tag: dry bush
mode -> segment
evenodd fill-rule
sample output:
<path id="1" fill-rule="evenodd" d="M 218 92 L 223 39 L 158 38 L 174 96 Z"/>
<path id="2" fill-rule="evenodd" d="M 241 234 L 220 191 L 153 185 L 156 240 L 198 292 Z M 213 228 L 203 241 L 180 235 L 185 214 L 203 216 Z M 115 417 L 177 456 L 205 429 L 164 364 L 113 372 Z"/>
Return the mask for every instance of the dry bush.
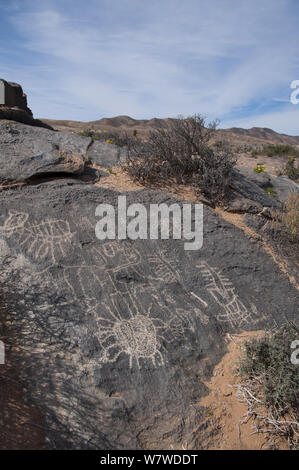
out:
<path id="1" fill-rule="evenodd" d="M 297 448 L 299 444 L 299 365 L 291 362 L 291 355 L 293 351 L 291 346 L 294 341 L 299 339 L 299 327 L 290 322 L 284 325 L 277 330 L 268 332 L 262 337 L 258 339 L 252 339 L 245 343 L 244 356 L 239 360 L 238 369 L 241 379 L 241 383 L 238 387 L 238 398 L 248 405 L 248 412 L 244 422 L 252 417 L 256 432 L 262 432 L 267 434 L 269 438 L 269 444 L 275 447 L 277 440 L 282 437 L 287 439 L 290 448 Z"/>
<path id="2" fill-rule="evenodd" d="M 130 142 L 128 154 L 130 158 L 124 168 L 133 178 L 143 183 L 160 183 L 174 181 L 179 184 L 190 184 L 207 197 L 215 202 L 225 198 L 228 193 L 233 167 L 236 162 L 228 148 L 222 142 L 214 149 L 208 146 L 216 128 L 217 122 L 206 125 L 205 118 L 198 114 L 186 118 L 182 117 L 168 121 L 166 127 L 151 131 L 146 142 L 136 141 Z"/>
<path id="3" fill-rule="evenodd" d="M 299 242 L 299 194 L 292 194 L 287 200 L 284 205 L 282 211 L 278 211 L 274 212 L 273 228 L 281 237 L 285 237 L 292 242 Z"/>

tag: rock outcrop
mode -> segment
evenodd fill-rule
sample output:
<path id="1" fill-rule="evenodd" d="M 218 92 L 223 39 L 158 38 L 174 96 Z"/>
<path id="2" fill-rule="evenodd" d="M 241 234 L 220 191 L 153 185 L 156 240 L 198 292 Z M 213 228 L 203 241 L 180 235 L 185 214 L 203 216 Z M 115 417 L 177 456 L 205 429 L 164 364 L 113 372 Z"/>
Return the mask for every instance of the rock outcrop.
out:
<path id="1" fill-rule="evenodd" d="M 111 168 L 125 162 L 127 158 L 127 152 L 126 148 L 119 147 L 113 144 L 94 140 L 88 150 L 88 160 L 100 166 L 107 168 Z"/>
<path id="2" fill-rule="evenodd" d="M 78 135 L 69 133 L 60 133 L 36 127 L 26 126 L 22 124 L 14 122 L 6 122 L 0 120 L 0 182 L 17 181 L 24 181 L 34 176 L 59 173 L 82 174 L 84 170 L 84 162 L 88 147 L 92 141 Z"/>
<path id="3" fill-rule="evenodd" d="M 0 119 L 5 119 L 17 121 L 26 124 L 34 126 L 43 127 L 49 129 L 53 128 L 51 126 L 39 120 L 34 119 L 32 111 L 28 108 L 27 103 L 27 97 L 22 88 L 19 84 L 12 82 L 8 82 L 0 78 Z"/>
<path id="4" fill-rule="evenodd" d="M 281 207 L 280 203 L 263 189 L 255 180 L 246 177 L 239 171 L 235 171 L 235 176 L 231 184 L 232 189 L 239 195 L 240 194 L 245 198 L 249 200 L 253 201 L 264 207 L 270 207 L 279 208 Z"/>
<path id="5" fill-rule="evenodd" d="M 43 418 L 44 447 L 52 449 L 150 449 L 205 448 L 211 427 L 207 426 L 207 412 L 199 403 L 201 398 L 207 391 L 204 383 L 226 350 L 225 335 L 243 330 L 256 330 L 278 325 L 287 320 L 295 320 L 298 292 L 261 243 L 248 237 L 242 230 L 227 222 L 213 209 L 204 206 L 204 243 L 200 251 L 184 251 L 184 240 L 100 240 L 95 236 L 96 208 L 99 204 L 112 204 L 118 216 L 118 195 L 127 196 L 127 204 L 142 203 L 149 213 L 149 204 L 187 203 L 166 193 L 151 190 L 127 191 L 119 192 L 89 184 L 76 185 L 72 179 L 66 178 L 33 185 L 0 189 L 0 281 L 1 315 L 0 334 L 6 345 L 6 368 L 22 385 L 26 403 L 38 409 Z M 0 131 L 0 149 L 2 178 L 5 161 L 16 158 L 13 167 L 6 166 L 6 175 L 19 180 L 34 172 L 61 169 L 66 163 L 55 162 L 55 151 L 78 153 L 78 166 L 72 161 L 72 171 L 79 171 L 90 150 L 90 139 L 13 124 L 14 135 L 1 122 Z M 241 178 L 236 187 L 248 196 L 253 196 L 262 208 L 268 204 L 267 194 L 256 185 L 243 187 Z M 36 170 L 35 159 L 43 164 Z"/>
<path id="6" fill-rule="evenodd" d="M 14 108 L 15 107 L 25 111 L 29 115 L 33 116 L 32 111 L 28 108 L 27 103 L 27 97 L 24 93 L 22 88 L 19 84 L 12 82 L 8 82 L 0 78 L 0 105 Z"/>
<path id="7" fill-rule="evenodd" d="M 267 173 L 262 172 L 260 173 L 256 173 L 250 168 L 244 166 L 240 166 L 239 170 L 244 177 L 251 182 L 252 182 L 264 190 L 271 189 L 273 190 L 274 197 L 281 202 L 285 202 L 291 194 L 299 194 L 299 185 L 294 181 L 283 175 L 276 177 L 271 176 Z"/>

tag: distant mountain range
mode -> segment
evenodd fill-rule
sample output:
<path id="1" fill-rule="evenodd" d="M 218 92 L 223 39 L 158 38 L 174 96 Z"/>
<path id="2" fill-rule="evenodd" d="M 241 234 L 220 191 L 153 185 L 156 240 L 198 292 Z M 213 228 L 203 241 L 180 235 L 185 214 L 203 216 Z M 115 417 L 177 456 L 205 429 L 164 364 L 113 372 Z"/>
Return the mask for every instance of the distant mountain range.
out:
<path id="1" fill-rule="evenodd" d="M 154 118 L 147 120 L 137 120 L 127 116 L 119 116 L 111 118 L 101 118 L 103 119 L 88 122 L 42 119 L 46 123 L 58 130 L 65 131 L 79 132 L 89 128 L 97 131 L 128 132 L 130 135 L 135 129 L 138 135 L 144 137 L 151 131 L 149 130 L 166 127 L 168 121 L 174 120 L 171 118 Z M 281 134 L 267 128 L 261 128 L 255 127 L 248 129 L 238 128 L 234 127 L 229 129 L 217 129 L 217 140 L 225 139 L 236 145 L 248 144 L 255 145 L 268 143 L 279 144 L 299 145 L 299 136 L 289 136 L 285 134 Z"/>

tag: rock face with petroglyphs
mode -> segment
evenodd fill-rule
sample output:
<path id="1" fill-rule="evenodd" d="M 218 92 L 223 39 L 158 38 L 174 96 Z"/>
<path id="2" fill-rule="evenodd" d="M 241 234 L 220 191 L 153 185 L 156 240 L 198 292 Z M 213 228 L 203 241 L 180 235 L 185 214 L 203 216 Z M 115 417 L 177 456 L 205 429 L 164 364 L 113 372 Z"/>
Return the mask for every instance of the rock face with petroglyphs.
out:
<path id="1" fill-rule="evenodd" d="M 263 248 L 251 242 L 243 232 L 223 220 L 211 209 L 204 208 L 204 246 L 197 252 L 185 251 L 181 240 L 100 241 L 95 236 L 95 207 L 102 202 L 117 205 L 117 193 L 90 185 L 82 186 L 62 181 L 2 192 L 0 199 L 1 220 L 0 237 L 1 277 L 1 292 L 9 346 L 8 362 L 24 385 L 26 400 L 40 409 L 44 417 L 45 445 L 50 448 L 82 448 L 105 449 L 143 448 L 204 448 L 208 432 L 205 428 L 205 414 L 199 402 L 206 389 L 202 380 L 207 378 L 225 350 L 225 333 L 264 328 L 295 317 L 296 291 Z M 127 194 L 128 203 L 139 202 L 148 207 L 149 203 L 176 202 L 165 195 L 146 190 Z"/>
<path id="2" fill-rule="evenodd" d="M 39 422 L 28 424 L 43 431 L 43 447 L 53 449 L 203 449 L 213 430 L 207 423 L 207 414 L 199 400 L 208 391 L 204 383 L 226 350 L 225 334 L 267 328 L 295 318 L 298 301 L 297 290 L 260 242 L 249 238 L 242 230 L 224 220 L 215 210 L 204 206 L 204 245 L 199 251 L 185 251 L 183 239 L 99 240 L 94 232 L 98 219 L 94 214 L 98 204 L 111 204 L 117 212 L 119 195 L 117 191 L 77 181 L 64 174 L 63 178 L 41 179 L 22 186 L 4 186 L 0 191 L 0 305 L 1 313 L 0 336 L 6 347 L 6 371 L 22 385 L 25 403 L 39 410 Z M 140 203 L 149 211 L 149 204 L 187 204 L 165 192 L 144 189 L 120 193 L 127 196 L 127 204 Z M 61 133 L 54 133 L 62 151 L 84 152 L 82 140 L 61 140 Z M 20 142 L 20 134 L 15 134 L 13 139 L 1 125 L 1 141 L 7 143 L 6 156 L 12 159 L 14 142 Z M 29 153 L 43 145 L 33 132 L 25 139 L 28 129 L 24 126 L 24 147 Z"/>

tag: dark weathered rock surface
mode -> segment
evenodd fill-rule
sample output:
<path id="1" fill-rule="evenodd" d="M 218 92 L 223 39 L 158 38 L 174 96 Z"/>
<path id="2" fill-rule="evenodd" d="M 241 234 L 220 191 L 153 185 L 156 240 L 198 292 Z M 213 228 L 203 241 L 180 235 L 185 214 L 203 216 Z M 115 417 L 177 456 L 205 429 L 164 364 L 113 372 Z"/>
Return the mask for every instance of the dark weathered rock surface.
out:
<path id="1" fill-rule="evenodd" d="M 276 178 L 272 178 L 272 184 L 275 195 L 277 199 L 283 202 L 287 200 L 292 194 L 298 194 L 299 192 L 299 184 L 298 184 L 287 177 L 287 176 L 282 175 Z"/>
<path id="2" fill-rule="evenodd" d="M 264 207 L 271 207 L 280 208 L 281 204 L 272 196 L 270 195 L 255 182 L 242 174 L 241 175 L 240 170 L 235 172 L 235 176 L 231 184 L 232 189 L 243 196 L 245 198 L 256 202 Z"/>
<path id="3" fill-rule="evenodd" d="M 87 155 L 88 160 L 98 165 L 102 166 L 106 168 L 110 168 L 118 165 L 126 161 L 127 156 L 127 152 L 126 148 L 117 146 L 113 144 L 95 140 L 91 145 L 88 150 L 88 157 Z"/>
<path id="4" fill-rule="evenodd" d="M 265 328 L 296 317 L 295 307 L 298 303 L 297 292 L 261 244 L 249 240 L 243 232 L 225 221 L 210 208 L 204 208 L 204 243 L 201 251 L 184 251 L 183 240 L 98 240 L 95 235 L 95 209 L 99 203 L 108 203 L 117 208 L 117 192 L 89 185 L 69 185 L 67 181 L 58 181 L 0 192 L 0 289 L 2 301 L 2 317 L 5 321 L 8 365 L 23 384 L 26 401 L 41 410 L 45 420 L 45 445 L 50 448 L 132 449 L 139 448 L 180 448 L 187 443 L 189 449 L 204 448 L 207 435 L 203 409 L 199 404 L 200 397 L 207 391 L 201 379 L 207 378 L 225 350 L 224 333 Z M 128 204 L 139 202 L 148 208 L 150 203 L 176 202 L 166 194 L 143 190 L 126 193 Z"/>
<path id="5" fill-rule="evenodd" d="M 0 121 L 0 181 L 23 181 L 33 176 L 42 175 L 52 173 L 82 173 L 84 169 L 84 162 L 87 150 L 91 140 L 71 133 L 61 133 L 41 128 L 28 126 L 15 122 Z"/>
<path id="6" fill-rule="evenodd" d="M 263 210 L 263 206 L 259 203 L 243 197 L 238 194 L 237 194 L 228 201 L 226 207 L 225 205 L 225 209 L 227 212 L 238 213 L 245 213 L 258 214 L 262 212 Z"/>

